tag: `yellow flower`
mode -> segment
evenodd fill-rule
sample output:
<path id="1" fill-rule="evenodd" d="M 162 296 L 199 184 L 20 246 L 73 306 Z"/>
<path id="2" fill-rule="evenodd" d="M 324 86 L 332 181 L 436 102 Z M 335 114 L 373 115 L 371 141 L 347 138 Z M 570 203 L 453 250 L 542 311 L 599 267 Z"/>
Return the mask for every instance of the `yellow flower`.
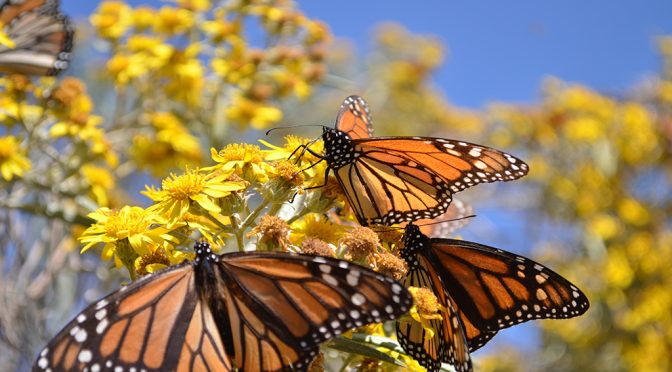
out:
<path id="1" fill-rule="evenodd" d="M 131 8 L 123 2 L 119 1 L 106 1 L 101 3 L 97 10 L 90 18 L 90 22 L 96 29 L 100 37 L 111 40 L 115 40 L 121 37 L 130 25 L 132 18 Z"/>
<path id="2" fill-rule="evenodd" d="M 164 240 L 162 236 L 168 229 L 156 225 L 161 222 L 160 216 L 148 210 L 134 206 L 125 206 L 119 210 L 113 210 L 103 207 L 87 216 L 96 221 L 93 225 L 86 229 L 78 239 L 86 245 L 81 249 L 81 254 L 97 244 L 104 244 L 102 258 L 106 260 L 120 255 L 124 255 L 117 264 L 123 263 L 128 267 L 129 260 L 134 261 L 137 256 L 151 253 L 150 246 L 159 246 Z M 132 266 L 129 271 L 134 270 Z"/>
<path id="3" fill-rule="evenodd" d="M 22 177 L 26 171 L 31 170 L 31 162 L 25 155 L 25 151 L 20 146 L 16 138 L 12 136 L 7 136 L 5 137 L 0 137 L 0 172 L 5 181 L 10 181 L 15 177 Z"/>
<path id="4" fill-rule="evenodd" d="M 310 214 L 305 217 L 291 224 L 292 231 L 290 239 L 296 244 L 302 242 L 305 238 L 310 237 L 318 239 L 328 243 L 336 243 L 344 229 L 343 226 L 333 224 L 327 220 L 322 218 L 315 214 Z"/>
<path id="5" fill-rule="evenodd" d="M 214 167 L 204 168 L 207 170 L 216 168 L 226 172 L 234 171 L 244 179 L 250 182 L 258 182 L 263 183 L 269 180 L 267 173 L 271 170 L 270 165 L 264 162 L 259 146 L 247 144 L 230 144 L 218 152 L 213 148 L 211 148 L 211 156 L 213 160 L 220 164 Z"/>
<path id="6" fill-rule="evenodd" d="M 185 9 L 180 9 L 167 6 L 164 6 L 160 8 L 155 20 L 154 27 L 154 31 L 158 33 L 162 33 L 170 35 L 173 35 L 185 32 L 194 25 L 194 17 L 193 13 Z"/>
<path id="7" fill-rule="evenodd" d="M 114 188 L 115 184 L 115 180 L 113 176 L 107 168 L 98 167 L 88 164 L 82 165 L 81 171 L 84 178 L 91 188 L 91 192 L 93 195 L 96 202 L 101 206 L 108 206 L 109 201 L 107 195 L 108 191 Z"/>
<path id="8" fill-rule="evenodd" d="M 292 135 L 285 136 L 285 145 L 280 147 L 263 140 L 258 141 L 271 150 L 263 150 L 264 158 L 268 161 L 286 160 L 293 154 L 292 162 L 299 157 L 302 151 L 299 147 L 308 144 L 311 140 L 305 138 Z M 321 159 L 313 155 L 306 150 L 301 156 L 300 166 L 308 185 L 312 186 L 324 184 L 323 174 L 324 176 L 327 164 L 323 160 L 320 164 L 310 167 Z M 323 142 L 319 140 L 310 145 L 310 150 L 318 154 L 323 153 Z"/>
<path id="9" fill-rule="evenodd" d="M 408 289 L 414 300 L 414 305 L 409 312 L 409 314 L 413 319 L 421 324 L 427 334 L 428 338 L 433 338 L 435 331 L 431 324 L 431 320 L 441 320 L 442 316 L 441 312 L 445 312 L 446 310 L 438 301 L 438 300 L 432 291 L 426 288 L 410 287 Z"/>
<path id="10" fill-rule="evenodd" d="M 180 176 L 173 174 L 162 181 L 162 190 L 147 187 L 143 193 L 157 203 L 150 210 L 166 217 L 168 229 L 172 227 L 181 220 L 186 213 L 191 213 L 196 215 L 215 214 L 221 210 L 216 201 L 234 192 L 245 189 L 245 183 L 238 181 L 225 181 L 232 173 L 221 172 L 206 174 L 202 174 L 198 169 L 194 170 L 187 169 L 185 174 Z"/>
<path id="11" fill-rule="evenodd" d="M 282 111 L 275 107 L 261 102 L 254 101 L 239 95 L 237 95 L 232 98 L 232 104 L 226 111 L 227 118 L 231 121 L 237 123 L 242 126 L 250 125 L 256 129 L 263 129 L 268 127 L 272 124 L 281 120 L 283 116 Z"/>
<path id="12" fill-rule="evenodd" d="M 159 248 L 147 254 L 138 257 L 135 261 L 135 268 L 138 275 L 143 276 L 166 267 L 170 265 L 170 261 L 167 256 L 165 251 L 163 248 Z"/>
<path id="13" fill-rule="evenodd" d="M 292 153 L 296 157 L 302 150 L 296 151 L 301 146 L 307 145 L 311 140 L 310 139 L 293 135 L 288 135 L 284 137 L 285 145 L 281 147 L 273 145 L 264 140 L 258 140 L 264 145 L 270 148 L 272 150 L 264 150 L 265 159 L 270 161 L 277 160 L 288 159 Z M 319 140 L 310 145 L 310 149 L 314 152 L 319 154 L 323 152 L 323 142 Z M 306 151 L 301 159 L 307 163 L 313 163 L 321 159 Z"/>

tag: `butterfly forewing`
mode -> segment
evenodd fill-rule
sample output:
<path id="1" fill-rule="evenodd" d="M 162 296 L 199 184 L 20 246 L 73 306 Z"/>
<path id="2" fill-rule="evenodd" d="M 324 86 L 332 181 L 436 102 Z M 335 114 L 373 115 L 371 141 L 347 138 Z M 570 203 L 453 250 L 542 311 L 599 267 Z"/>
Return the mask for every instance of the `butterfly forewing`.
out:
<path id="1" fill-rule="evenodd" d="M 370 115 L 368 106 L 364 100 L 361 97 L 353 95 L 346 98 L 338 111 L 335 128 L 349 135 L 350 138 L 354 139 L 371 137 L 373 134 L 372 120 Z"/>
<path id="2" fill-rule="evenodd" d="M 233 314 L 233 306 L 242 320 L 238 329 L 233 331 L 234 345 L 245 345 L 245 349 L 235 352 L 237 362 L 253 360 L 257 363 L 268 362 L 266 355 L 270 354 L 282 369 L 294 368 L 303 369 L 317 350 L 316 345 L 349 329 L 370 323 L 393 319 L 407 311 L 411 304 L 411 298 L 402 286 L 388 278 L 355 264 L 329 258 L 275 253 L 277 254 L 229 254 L 222 268 L 224 277 L 228 278 L 227 292 L 233 300 L 229 312 Z M 256 339 L 251 335 L 261 335 L 271 342 Z"/>
<path id="3" fill-rule="evenodd" d="M 70 21 L 58 8 L 58 0 L 27 0 L 16 2 L 6 2 L 0 9 L 0 21 L 5 26 L 5 30 L 10 38 L 16 45 L 11 48 L 0 44 L 0 71 L 15 73 L 38 75 L 53 75 L 67 68 L 70 59 L 73 44 L 74 30 Z"/>
<path id="4" fill-rule="evenodd" d="M 92 370 L 105 370 L 120 367 L 126 370 L 131 367 L 149 370 L 160 370 L 174 365 L 188 356 L 180 352 L 182 344 L 190 344 L 194 346 L 188 354 L 198 355 L 208 363 L 213 361 L 208 355 L 202 356 L 206 346 L 202 339 L 203 335 L 192 330 L 193 326 L 202 328 L 206 322 L 201 321 L 202 325 L 194 324 L 204 317 L 200 311 L 195 315 L 195 308 L 199 308 L 195 286 L 192 266 L 187 263 L 142 279 L 104 298 L 87 308 L 65 327 L 41 352 L 33 370 L 82 370 L 85 366 Z"/>
<path id="5" fill-rule="evenodd" d="M 482 332 L 470 341 L 470 347 L 479 348 L 492 336 L 487 334 L 528 320 L 544 318 L 569 318 L 583 314 L 589 308 L 589 303 L 585 295 L 575 286 L 560 275 L 540 264 L 529 259 L 498 249 L 475 243 L 449 239 L 432 239 L 432 249 L 438 261 L 434 265 L 439 265 L 447 290 L 451 294 L 459 309 L 464 323 L 469 323 Z"/>

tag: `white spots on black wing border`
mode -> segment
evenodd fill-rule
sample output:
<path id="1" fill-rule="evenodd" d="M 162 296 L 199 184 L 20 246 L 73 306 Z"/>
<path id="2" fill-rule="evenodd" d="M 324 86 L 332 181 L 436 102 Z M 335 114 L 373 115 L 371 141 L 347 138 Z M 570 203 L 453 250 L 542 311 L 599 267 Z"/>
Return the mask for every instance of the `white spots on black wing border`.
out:
<path id="1" fill-rule="evenodd" d="M 343 309 L 331 308 L 334 312 L 327 322 L 312 330 L 311 334 L 307 335 L 311 342 L 318 343 L 333 337 L 349 329 L 362 326 L 367 324 L 393 320 L 409 310 L 412 304 L 412 298 L 402 285 L 390 278 L 374 272 L 362 266 L 345 261 L 319 256 L 311 256 L 310 261 L 315 264 L 313 269 L 316 277 L 339 291 L 347 304 Z M 358 291 L 361 285 L 374 291 L 378 294 L 373 298 L 383 298 L 386 302 L 371 302 L 366 293 Z"/>

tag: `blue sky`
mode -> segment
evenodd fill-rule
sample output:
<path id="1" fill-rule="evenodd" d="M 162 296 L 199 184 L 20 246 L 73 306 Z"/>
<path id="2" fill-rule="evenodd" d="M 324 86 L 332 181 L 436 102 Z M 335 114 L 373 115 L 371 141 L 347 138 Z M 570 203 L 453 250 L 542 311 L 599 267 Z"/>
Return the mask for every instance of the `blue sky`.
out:
<path id="1" fill-rule="evenodd" d="M 454 104 L 470 107 L 479 107 L 492 101 L 525 102 L 534 100 L 538 95 L 540 83 L 545 76 L 556 76 L 564 80 L 580 82 L 604 92 L 621 92 L 647 76 L 655 74 L 660 66 L 656 50 L 655 37 L 667 34 L 672 35 L 672 0 L 633 1 L 580 0 L 548 1 L 519 0 L 514 2 L 490 1 L 449 1 L 431 0 L 419 2 L 372 0 L 339 0 L 335 1 L 299 1 L 299 7 L 311 17 L 321 19 L 329 25 L 336 36 L 350 39 L 362 53 L 370 45 L 371 32 L 376 24 L 387 21 L 398 22 L 414 32 L 436 35 L 445 43 L 449 51 L 448 61 L 436 76 L 439 85 Z M 76 18 L 84 18 L 94 10 L 99 1 L 65 0 L 62 5 L 64 11 Z M 134 0 L 127 3 L 159 5 L 160 1 L 152 0 L 144 1 Z"/>

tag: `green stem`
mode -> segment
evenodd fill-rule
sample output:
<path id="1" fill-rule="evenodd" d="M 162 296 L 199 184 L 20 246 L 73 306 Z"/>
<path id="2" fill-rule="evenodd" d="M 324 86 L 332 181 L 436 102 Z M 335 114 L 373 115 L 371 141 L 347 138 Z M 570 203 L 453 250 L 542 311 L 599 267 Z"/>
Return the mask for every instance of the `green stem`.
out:
<path id="1" fill-rule="evenodd" d="M 233 228 L 233 232 L 236 239 L 237 244 L 239 252 L 244 252 L 244 243 L 243 236 L 244 230 L 240 227 L 238 218 L 234 217 L 236 216 L 232 216 L 230 217 L 231 221 L 231 224 Z"/>

